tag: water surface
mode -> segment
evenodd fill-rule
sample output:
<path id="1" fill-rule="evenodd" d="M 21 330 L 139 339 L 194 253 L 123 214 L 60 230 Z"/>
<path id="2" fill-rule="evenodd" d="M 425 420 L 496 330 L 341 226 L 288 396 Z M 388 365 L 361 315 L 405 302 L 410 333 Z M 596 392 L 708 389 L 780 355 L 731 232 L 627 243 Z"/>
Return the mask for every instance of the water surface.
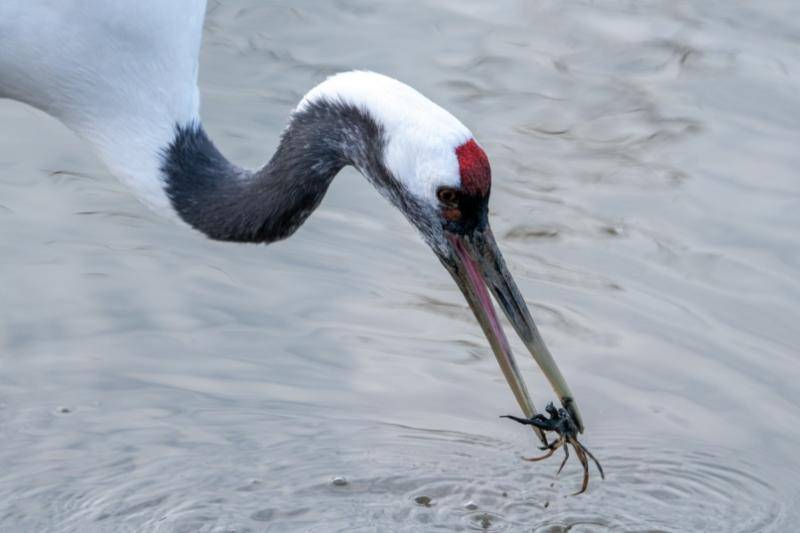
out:
<path id="1" fill-rule="evenodd" d="M 377 70 L 409 82 L 462 119 L 477 135 L 493 162 L 492 222 L 508 262 L 583 409 L 588 428 L 584 441 L 604 463 L 608 480 L 593 479 L 587 495 L 569 497 L 581 480 L 574 464 L 551 486 L 557 463 L 523 464 L 517 456 L 533 452 L 534 436 L 496 416 L 516 410 L 486 341 L 446 273 L 404 220 L 352 169 L 339 175 L 320 209 L 291 240 L 266 247 L 214 243 L 150 213 L 108 174 L 85 145 L 52 119 L 16 103 L 0 101 L 0 529 L 11 531 L 591 531 L 790 531 L 800 519 L 800 327 L 800 183 L 797 172 L 800 136 L 800 9 L 795 2 L 466 1 L 405 3 L 356 1 L 275 3 L 249 0 L 210 3 L 200 64 L 205 126 L 230 158 L 254 167 L 271 154 L 289 111 L 306 90 L 331 73 L 356 67 Z M 552 395 L 517 342 L 517 353 L 540 406 Z"/>

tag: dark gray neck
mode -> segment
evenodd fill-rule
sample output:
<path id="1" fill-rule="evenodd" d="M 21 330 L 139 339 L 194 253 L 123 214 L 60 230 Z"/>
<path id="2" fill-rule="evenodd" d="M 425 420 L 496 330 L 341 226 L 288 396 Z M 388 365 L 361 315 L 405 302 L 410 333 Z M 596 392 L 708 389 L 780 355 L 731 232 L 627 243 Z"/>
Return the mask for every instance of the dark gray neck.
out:
<path id="1" fill-rule="evenodd" d="M 269 162 L 260 170 L 253 172 L 242 169 L 229 162 L 217 149 L 199 125 L 177 128 L 175 140 L 164 153 L 163 171 L 166 183 L 166 191 L 176 211 L 183 220 L 212 239 L 243 242 L 270 242 L 289 237 L 320 203 L 334 176 L 346 165 L 353 165 L 391 195 L 399 193 L 396 183 L 383 164 L 384 131 L 366 112 L 344 104 L 322 101 L 311 105 L 293 115 L 292 120 L 282 136 L 278 149 Z"/>

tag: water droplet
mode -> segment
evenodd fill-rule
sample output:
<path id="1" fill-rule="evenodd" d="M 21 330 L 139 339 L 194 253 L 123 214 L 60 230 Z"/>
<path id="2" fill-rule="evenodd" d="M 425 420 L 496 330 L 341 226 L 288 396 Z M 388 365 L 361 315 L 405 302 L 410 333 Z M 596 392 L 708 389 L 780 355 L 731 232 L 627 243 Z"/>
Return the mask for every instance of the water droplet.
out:
<path id="1" fill-rule="evenodd" d="M 610 235 L 616 236 L 620 236 L 624 234 L 625 230 L 623 226 L 619 225 L 609 226 L 603 228 L 604 232 Z"/>
<path id="2" fill-rule="evenodd" d="M 478 505 L 473 501 L 471 501 L 471 500 L 464 504 L 464 508 L 467 510 L 473 511 L 478 509 Z"/>
<path id="3" fill-rule="evenodd" d="M 430 497 L 422 495 L 423 496 L 417 496 L 414 500 L 418 505 L 426 507 L 430 507 L 432 505 L 432 501 Z"/>
<path id="4" fill-rule="evenodd" d="M 344 486 L 348 484 L 348 482 L 346 478 L 342 476 L 336 476 L 332 479 L 331 483 L 335 486 Z"/>
<path id="5" fill-rule="evenodd" d="M 58 412 L 61 413 L 65 414 L 70 413 L 72 412 L 70 408 L 65 406 L 59 406 L 57 409 Z"/>

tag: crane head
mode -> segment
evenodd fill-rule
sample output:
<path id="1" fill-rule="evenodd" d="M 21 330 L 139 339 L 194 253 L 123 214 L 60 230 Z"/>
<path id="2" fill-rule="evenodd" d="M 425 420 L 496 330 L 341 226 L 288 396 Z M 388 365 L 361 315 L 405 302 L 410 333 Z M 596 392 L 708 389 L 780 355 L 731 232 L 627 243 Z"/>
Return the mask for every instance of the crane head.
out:
<path id="1" fill-rule="evenodd" d="M 527 417 L 532 417 L 536 412 L 492 302 L 492 294 L 513 327 L 542 370 L 565 409 L 569 411 L 579 430 L 583 429 L 580 414 L 567 384 L 544 342 L 496 243 L 488 219 L 488 206 L 491 187 L 491 167 L 487 156 L 472 134 L 458 119 L 411 87 L 391 78 L 370 72 L 355 71 L 335 75 L 310 91 L 295 110 L 298 117 L 311 113 L 330 116 L 326 130 L 342 137 L 327 137 L 324 146 L 341 152 L 346 162 L 355 165 L 416 227 L 453 278 L 469 304 L 490 344 L 516 400 Z"/>

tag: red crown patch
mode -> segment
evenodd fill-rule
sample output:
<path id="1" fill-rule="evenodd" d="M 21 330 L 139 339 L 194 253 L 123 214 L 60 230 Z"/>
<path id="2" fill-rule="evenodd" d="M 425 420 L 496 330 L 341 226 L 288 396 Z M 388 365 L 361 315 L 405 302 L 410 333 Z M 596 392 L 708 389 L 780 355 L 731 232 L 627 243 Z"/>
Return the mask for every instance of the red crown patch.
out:
<path id="1" fill-rule="evenodd" d="M 472 139 L 456 148 L 456 153 L 458 161 L 461 180 L 461 187 L 467 194 L 485 196 L 489 194 L 491 183 L 491 169 L 487 156 L 474 139 Z"/>

